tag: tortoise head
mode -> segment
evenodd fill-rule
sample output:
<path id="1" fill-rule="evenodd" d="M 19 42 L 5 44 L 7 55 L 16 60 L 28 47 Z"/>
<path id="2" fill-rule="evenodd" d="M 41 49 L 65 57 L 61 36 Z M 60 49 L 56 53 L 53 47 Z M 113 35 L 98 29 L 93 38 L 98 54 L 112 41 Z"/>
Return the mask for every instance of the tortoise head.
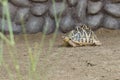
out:
<path id="1" fill-rule="evenodd" d="M 99 41 L 97 41 L 95 40 L 94 42 L 96 46 L 99 46 L 103 44 Z"/>
<path id="2" fill-rule="evenodd" d="M 63 36 L 62 35 L 62 39 L 66 42 L 67 42 L 71 39 L 69 37 Z"/>

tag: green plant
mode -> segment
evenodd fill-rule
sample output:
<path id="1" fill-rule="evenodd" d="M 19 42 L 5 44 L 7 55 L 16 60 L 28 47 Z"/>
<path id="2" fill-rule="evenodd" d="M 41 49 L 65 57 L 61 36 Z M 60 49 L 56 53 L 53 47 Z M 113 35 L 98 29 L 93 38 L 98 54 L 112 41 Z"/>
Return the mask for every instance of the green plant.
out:
<path id="1" fill-rule="evenodd" d="M 10 18 L 10 13 L 8 5 L 8 0 L 1 0 L 0 3 L 2 4 L 3 8 L 2 15 L 3 13 L 2 18 L 2 25 L 1 25 L 3 29 L 2 30 L 4 29 L 5 23 L 5 18 L 6 18 L 8 26 L 9 31 L 9 35 L 8 37 L 2 33 L 4 33 L 4 31 L 0 32 L 0 68 L 2 64 L 5 68 L 9 76 L 9 80 L 14 80 L 13 76 L 11 75 L 12 71 L 9 67 L 8 63 L 7 65 L 6 62 L 4 60 L 3 55 L 4 45 L 8 45 L 7 46 L 9 50 L 10 57 L 12 58 L 13 63 L 12 67 L 13 65 L 17 74 L 17 80 L 22 80 L 22 76 L 21 75 L 19 61 L 16 57 L 15 54 L 17 54 L 16 43 L 15 45 L 14 35 L 12 27 L 11 16 Z M 29 77 L 29 80 L 40 80 L 40 78 L 36 72 L 36 68 L 39 60 L 40 55 L 42 52 L 43 47 L 45 38 L 46 38 L 46 34 L 45 33 L 47 32 L 43 32 L 43 35 L 42 35 L 40 43 L 35 44 L 36 48 L 39 48 L 34 51 L 32 51 L 32 48 L 30 46 L 29 40 L 28 40 L 26 32 L 24 23 L 22 19 L 21 20 L 23 30 L 25 43 L 27 50 L 27 52 L 29 56 L 29 70 L 28 68 L 29 74 L 28 73 Z M 56 14 L 54 15 L 56 24 L 56 28 L 52 38 L 50 39 L 49 46 L 48 54 L 50 54 L 50 52 L 53 46 L 56 39 L 59 27 L 60 20 L 61 16 L 62 12 L 58 17 Z M 56 10 L 55 7 L 55 0 L 52 0 L 52 4 L 54 5 L 54 11 Z M 36 53 L 36 55 L 33 54 Z M 43 79 L 45 80 L 45 78 Z M 64 1 L 65 3 L 65 0 Z"/>

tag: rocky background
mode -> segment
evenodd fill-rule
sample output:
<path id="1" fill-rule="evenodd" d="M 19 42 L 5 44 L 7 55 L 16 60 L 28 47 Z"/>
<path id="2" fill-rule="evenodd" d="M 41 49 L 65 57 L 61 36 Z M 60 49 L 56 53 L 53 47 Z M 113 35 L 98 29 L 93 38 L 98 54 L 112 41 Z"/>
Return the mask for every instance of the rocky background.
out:
<path id="1" fill-rule="evenodd" d="M 95 30 L 102 27 L 110 29 L 120 29 L 120 0 L 55 0 L 55 3 L 53 4 L 52 0 L 7 0 L 9 1 L 9 5 L 10 14 L 12 22 L 12 25 L 14 33 L 22 33 L 22 26 L 21 21 L 23 21 L 27 33 L 33 33 L 44 32 L 45 30 L 46 34 L 48 34 L 53 33 L 57 27 L 56 24 L 58 25 L 59 25 L 59 31 L 64 33 L 69 31 L 73 29 L 75 26 L 75 25 L 80 23 L 85 24 L 89 26 L 93 29 Z M 3 19 L 2 17 L 2 13 L 4 10 L 1 4 L 0 7 L 0 30 L 2 30 L 2 28 L 1 23 Z M 5 23 L 3 30 L 6 32 L 8 32 L 8 24 L 6 20 Z M 56 20 L 56 17 L 61 19 L 59 24 L 57 24 Z"/>

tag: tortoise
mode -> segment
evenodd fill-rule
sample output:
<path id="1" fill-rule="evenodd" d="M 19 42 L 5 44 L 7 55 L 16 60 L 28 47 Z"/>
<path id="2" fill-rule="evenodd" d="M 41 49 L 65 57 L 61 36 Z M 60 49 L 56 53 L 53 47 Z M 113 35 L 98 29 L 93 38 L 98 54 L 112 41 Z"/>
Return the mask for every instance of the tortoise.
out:
<path id="1" fill-rule="evenodd" d="M 74 30 L 73 28 L 73 30 L 69 32 L 67 36 L 62 36 L 64 43 L 63 45 L 66 46 L 78 47 L 79 46 L 100 46 L 101 44 L 101 42 L 100 42 L 95 34 L 90 27 L 89 27 L 84 24 L 82 25 L 76 26 Z"/>

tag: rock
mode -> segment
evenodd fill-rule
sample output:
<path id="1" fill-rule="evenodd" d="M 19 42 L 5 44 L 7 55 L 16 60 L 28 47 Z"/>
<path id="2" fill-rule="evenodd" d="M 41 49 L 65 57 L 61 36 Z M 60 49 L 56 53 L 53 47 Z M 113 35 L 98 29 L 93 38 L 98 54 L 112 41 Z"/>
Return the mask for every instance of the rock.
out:
<path id="1" fill-rule="evenodd" d="M 40 17 L 37 17 L 33 16 L 31 17 L 30 17 L 26 25 L 26 29 L 27 33 L 37 33 L 41 31 L 42 31 L 43 26 L 44 22 L 44 18 Z"/>
<path id="2" fill-rule="evenodd" d="M 20 8 L 17 12 L 15 18 L 15 20 L 14 20 L 16 24 L 21 24 L 23 20 L 24 24 L 25 23 L 29 16 L 29 8 Z"/>
<path id="3" fill-rule="evenodd" d="M 35 3 L 31 9 L 31 12 L 33 15 L 40 16 L 44 14 L 46 11 L 47 13 L 48 7 L 48 6 L 44 4 L 40 3 L 37 3 L 36 5 Z"/>
<path id="4" fill-rule="evenodd" d="M 111 0 L 112 3 L 120 3 L 120 0 Z"/>
<path id="5" fill-rule="evenodd" d="M 20 25 L 15 24 L 16 26 L 17 27 L 13 27 L 13 31 L 15 34 L 19 34 L 22 33 L 23 29 L 22 31 L 22 26 Z M 14 22 L 13 23 L 14 25 Z"/>
<path id="6" fill-rule="evenodd" d="M 15 6 L 10 3 L 8 3 L 9 11 L 11 19 L 12 21 L 14 18 L 14 16 L 17 10 L 17 8 Z M 6 10 L 5 12 L 6 8 L 5 10 L 4 8 L 1 4 L 0 11 L 0 15 L 2 18 L 3 9 L 4 11 L 4 15 L 6 19 Z"/>
<path id="7" fill-rule="evenodd" d="M 110 4 L 106 4 L 104 8 L 107 13 L 113 16 L 118 17 L 120 18 L 120 3 L 116 4 L 114 4 L 108 3 Z"/>
<path id="8" fill-rule="evenodd" d="M 3 27 L 2 26 L 3 24 L 2 25 L 3 21 L 2 23 L 3 19 L 0 19 L 0 31 L 2 31 L 3 29 L 3 31 L 8 33 L 9 31 L 9 26 L 7 21 L 5 19 L 5 21 L 4 24 L 5 23 Z M 17 25 L 13 22 L 12 21 L 12 26 L 11 26 L 13 30 L 14 34 L 15 32 L 16 34 L 21 32 L 22 31 L 22 27 L 18 25 Z"/>
<path id="9" fill-rule="evenodd" d="M 49 34 L 55 31 L 56 28 L 57 30 L 55 23 L 57 23 L 57 21 L 55 21 L 60 19 L 59 28 L 58 32 L 59 31 L 60 31 L 64 33 L 68 32 L 74 28 L 78 24 L 85 24 L 89 26 L 93 29 L 95 30 L 99 28 L 102 26 L 106 28 L 112 29 L 116 29 L 120 28 L 119 24 L 120 26 L 120 0 L 8 0 L 8 5 L 10 12 L 10 16 L 12 21 L 12 25 L 14 32 L 21 32 L 19 28 L 21 28 L 21 18 L 23 19 L 24 25 L 27 30 L 28 33 L 32 33 L 43 32 L 45 31 L 46 34 Z M 7 9 L 1 9 L 3 8 L 1 2 L 0 4 L 0 18 L 3 18 L 2 14 L 2 10 L 4 11 Z M 7 33 L 8 29 L 7 27 L 6 27 L 4 29 Z M 6 26 L 9 24 L 6 21 L 5 25 Z M 4 13 L 5 19 L 6 20 L 6 13 Z M 20 27 L 18 27 L 19 25 Z"/>
<path id="10" fill-rule="evenodd" d="M 92 15 L 88 17 L 87 22 L 88 27 L 89 26 L 94 30 L 98 29 L 100 26 L 103 19 L 103 14 L 98 14 L 96 15 Z"/>
<path id="11" fill-rule="evenodd" d="M 30 7 L 31 5 L 32 4 L 28 1 L 30 0 L 10 0 L 13 4 L 19 7 Z"/>
<path id="12" fill-rule="evenodd" d="M 71 6 L 75 6 L 77 4 L 78 0 L 67 0 L 69 5 Z"/>
<path id="13" fill-rule="evenodd" d="M 62 2 L 64 0 L 54 0 L 57 2 Z"/>
<path id="14" fill-rule="evenodd" d="M 86 16 L 87 3 L 87 0 L 79 0 L 76 10 L 77 14 L 76 12 L 78 18 L 80 18 L 78 20 L 83 23 L 85 22 Z"/>
<path id="15" fill-rule="evenodd" d="M 53 3 L 49 9 L 49 12 L 51 16 L 51 17 L 55 17 L 55 15 L 58 16 L 62 15 L 61 16 L 64 14 L 66 8 L 66 4 L 62 2 L 56 2 L 54 5 Z"/>
<path id="16" fill-rule="evenodd" d="M 117 19 L 114 18 L 110 16 L 106 16 L 104 20 L 103 26 L 104 28 L 113 29 L 119 29 L 120 27 L 120 26 Z"/>
<path id="17" fill-rule="evenodd" d="M 32 0 L 30 1 L 37 2 L 45 2 L 49 0 Z"/>
<path id="18" fill-rule="evenodd" d="M 42 32 L 46 34 L 49 34 L 54 32 L 55 28 L 55 22 L 48 16 L 46 16 L 45 19 L 45 24 L 44 24 Z"/>
<path id="19" fill-rule="evenodd" d="M 60 30 L 65 33 L 70 31 L 75 27 L 75 23 L 72 17 L 70 16 L 72 15 L 68 15 L 66 16 L 61 19 L 60 26 Z"/>
<path id="20" fill-rule="evenodd" d="M 102 6 L 102 2 L 101 1 L 95 2 L 88 1 L 88 6 L 87 10 L 88 8 L 88 13 L 91 14 L 95 14 L 99 12 L 101 10 Z"/>
<path id="21" fill-rule="evenodd" d="M 95 2 L 100 1 L 102 0 L 89 0 Z"/>

